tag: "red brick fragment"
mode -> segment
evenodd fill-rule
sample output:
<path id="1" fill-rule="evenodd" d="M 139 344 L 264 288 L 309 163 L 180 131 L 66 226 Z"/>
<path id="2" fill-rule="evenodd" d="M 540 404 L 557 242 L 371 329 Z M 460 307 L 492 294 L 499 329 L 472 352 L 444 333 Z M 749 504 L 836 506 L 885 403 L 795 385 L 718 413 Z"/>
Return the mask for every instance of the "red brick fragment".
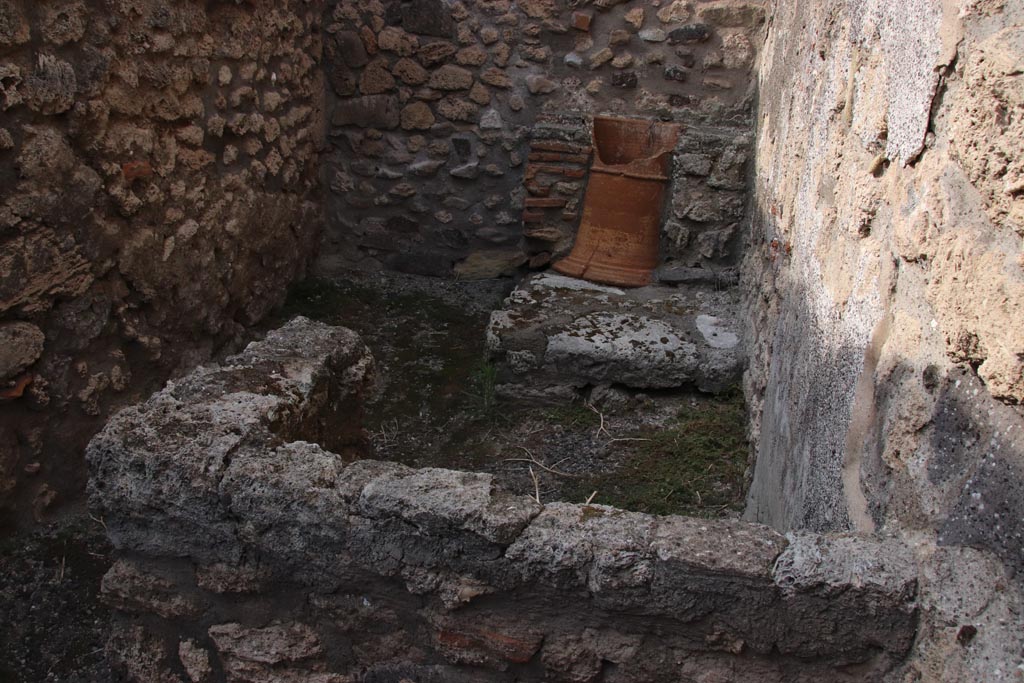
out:
<path id="1" fill-rule="evenodd" d="M 525 206 L 529 208 L 561 208 L 565 206 L 567 202 L 566 198 L 552 197 L 547 198 L 539 197 L 530 197 L 525 200 Z"/>
<path id="2" fill-rule="evenodd" d="M 4 389 L 0 389 L 0 401 L 7 401 L 16 399 L 22 397 L 26 389 L 32 382 L 34 378 L 32 374 L 25 374 L 15 380 L 12 387 Z"/>
<path id="3" fill-rule="evenodd" d="M 593 15 L 587 12 L 574 12 L 572 16 L 572 25 L 575 29 L 586 32 L 589 32 L 593 21 Z"/>
<path id="4" fill-rule="evenodd" d="M 370 55 L 374 55 L 378 53 L 379 49 L 378 41 L 375 32 L 367 26 L 363 26 L 360 31 L 360 36 L 364 44 L 366 52 Z"/>
<path id="5" fill-rule="evenodd" d="M 536 140 L 531 143 L 531 150 L 540 151 L 557 152 L 589 155 L 592 151 L 591 145 L 584 145 L 553 140 Z"/>
<path id="6" fill-rule="evenodd" d="M 586 169 L 582 168 L 565 167 L 546 165 L 531 165 L 528 169 L 527 173 L 529 174 L 530 170 L 534 170 L 534 178 L 537 174 L 546 173 L 544 174 L 561 175 L 570 178 L 580 178 L 584 177 L 586 173 Z"/>
<path id="7" fill-rule="evenodd" d="M 531 180 L 532 181 L 527 182 L 525 186 L 530 195 L 538 197 L 546 197 L 550 195 L 551 189 L 551 185 L 542 184 Z"/>
<path id="8" fill-rule="evenodd" d="M 509 662 L 519 664 L 527 664 L 539 650 L 542 640 L 540 636 L 534 636 L 527 639 L 513 637 L 498 632 L 480 629 L 470 633 L 465 633 L 449 630 L 440 630 L 437 635 L 437 643 L 443 647 L 459 650 L 481 651 Z"/>
<path id="9" fill-rule="evenodd" d="M 531 152 L 528 157 L 530 161 L 555 162 L 577 164 L 585 166 L 589 161 L 589 155 L 570 154 L 555 152 Z"/>
<path id="10" fill-rule="evenodd" d="M 126 182 L 130 183 L 139 178 L 147 178 L 153 176 L 153 168 L 149 161 L 133 161 L 123 164 L 122 168 L 123 176 Z"/>
<path id="11" fill-rule="evenodd" d="M 524 222 L 529 223 L 539 223 L 544 221 L 545 217 L 544 212 L 530 211 L 528 210 L 523 212 L 523 218 Z"/>

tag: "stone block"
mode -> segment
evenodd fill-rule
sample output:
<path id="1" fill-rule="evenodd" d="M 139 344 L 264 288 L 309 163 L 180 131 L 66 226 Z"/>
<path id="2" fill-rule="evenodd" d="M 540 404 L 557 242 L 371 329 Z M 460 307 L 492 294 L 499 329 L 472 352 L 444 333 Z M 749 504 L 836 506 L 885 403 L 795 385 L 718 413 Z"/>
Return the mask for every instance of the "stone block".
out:
<path id="1" fill-rule="evenodd" d="M 104 576 L 101 583 L 100 596 L 104 603 L 117 610 L 140 613 L 154 613 L 166 619 L 179 618 L 196 619 L 206 606 L 196 597 L 190 575 L 183 581 L 179 572 L 171 573 L 159 567 L 147 566 L 119 559 Z"/>
<path id="2" fill-rule="evenodd" d="M 450 4 L 442 0 L 412 0 L 402 4 L 400 10 L 401 23 L 404 29 L 410 33 L 445 38 L 451 37 L 455 29 L 455 25 Z"/>
<path id="3" fill-rule="evenodd" d="M 45 337 L 42 331 L 32 323 L 18 322 L 0 324 L 0 382 L 14 377 L 28 368 L 40 358 L 43 352 Z"/>
<path id="4" fill-rule="evenodd" d="M 742 364 L 739 354 L 738 324 L 735 318 L 738 301 L 734 293 L 710 291 L 691 292 L 652 287 L 629 291 L 592 284 L 558 275 L 537 275 L 526 282 L 510 297 L 506 309 L 493 313 L 488 331 L 488 348 L 500 364 L 508 353 L 529 350 L 538 356 L 538 366 L 524 376 L 509 375 L 507 381 L 561 383 L 576 386 L 606 383 L 622 384 L 639 388 L 671 388 L 693 383 L 705 391 L 724 390 L 739 380 Z"/>
<path id="5" fill-rule="evenodd" d="M 712 37 L 712 28 L 706 24 L 697 23 L 686 25 L 671 31 L 668 36 L 668 42 L 673 45 L 687 45 L 706 42 Z"/>
<path id="6" fill-rule="evenodd" d="M 442 535 L 467 531 L 478 535 L 492 543 L 507 544 L 516 538 L 541 509 L 531 498 L 513 496 L 495 488 L 491 475 L 467 473 L 436 469 L 419 470 L 399 471 L 381 476 L 366 485 L 358 502 L 360 514 L 373 519 L 395 518 L 402 519 L 431 534 Z"/>
<path id="7" fill-rule="evenodd" d="M 399 127 L 401 120 L 401 111 L 398 98 L 392 95 L 380 94 L 342 100 L 335 103 L 331 119 L 332 126 L 356 126 L 366 128 L 393 129 Z"/>
<path id="8" fill-rule="evenodd" d="M 219 366 L 203 368 L 162 390 L 145 403 L 119 412 L 91 442 L 86 455 L 91 469 L 90 502 L 97 515 L 105 517 L 114 545 L 160 555 L 187 552 L 206 563 L 237 562 L 240 549 L 234 541 L 238 525 L 226 518 L 225 502 L 219 490 L 222 478 L 235 483 L 237 494 L 245 490 L 245 472 L 260 472 L 270 454 L 254 451 L 250 460 L 234 453 L 251 439 L 297 430 L 317 434 L 340 448 L 358 447 L 362 429 L 354 401 L 368 391 L 372 376 L 372 359 L 355 333 L 298 318 Z M 291 472 L 295 482 L 308 471 L 314 477 L 317 461 L 292 450 L 295 461 L 306 466 Z M 243 497 L 232 502 L 242 506 Z"/>
<path id="9" fill-rule="evenodd" d="M 510 250 L 484 251 L 473 252 L 455 266 L 455 275 L 461 279 L 468 280 L 484 280 L 515 275 L 518 270 L 527 260 L 527 256 L 517 249 Z"/>

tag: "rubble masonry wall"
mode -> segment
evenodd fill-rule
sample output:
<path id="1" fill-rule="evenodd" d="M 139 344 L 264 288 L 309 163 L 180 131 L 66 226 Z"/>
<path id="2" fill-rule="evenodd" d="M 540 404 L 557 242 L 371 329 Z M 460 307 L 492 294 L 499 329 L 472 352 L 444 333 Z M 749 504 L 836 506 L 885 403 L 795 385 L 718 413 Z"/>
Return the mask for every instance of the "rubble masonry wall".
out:
<path id="1" fill-rule="evenodd" d="M 306 0 L 232 2 L 224 0 L 0 0 L 0 506 L 3 516 L 23 518 L 79 496 L 85 482 L 81 451 L 112 408 L 140 400 L 159 387 L 176 367 L 186 369 L 233 341 L 283 298 L 287 285 L 304 270 L 320 239 L 319 151 L 323 141 L 321 42 L 322 2 Z"/>

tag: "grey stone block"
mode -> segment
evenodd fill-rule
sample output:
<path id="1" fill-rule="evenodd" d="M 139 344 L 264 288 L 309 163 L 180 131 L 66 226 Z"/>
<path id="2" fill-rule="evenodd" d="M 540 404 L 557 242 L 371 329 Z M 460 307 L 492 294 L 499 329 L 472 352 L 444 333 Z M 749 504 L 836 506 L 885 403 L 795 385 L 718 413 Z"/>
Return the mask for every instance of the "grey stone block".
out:
<path id="1" fill-rule="evenodd" d="M 595 384 L 621 384 L 636 388 L 678 388 L 691 383 L 704 391 L 722 391 L 739 381 L 742 365 L 736 315 L 738 300 L 735 292 L 657 287 L 623 290 L 552 274 L 540 274 L 523 283 L 506 302 L 505 308 L 492 314 L 488 332 L 488 350 L 502 365 L 505 382 L 581 385 Z"/>

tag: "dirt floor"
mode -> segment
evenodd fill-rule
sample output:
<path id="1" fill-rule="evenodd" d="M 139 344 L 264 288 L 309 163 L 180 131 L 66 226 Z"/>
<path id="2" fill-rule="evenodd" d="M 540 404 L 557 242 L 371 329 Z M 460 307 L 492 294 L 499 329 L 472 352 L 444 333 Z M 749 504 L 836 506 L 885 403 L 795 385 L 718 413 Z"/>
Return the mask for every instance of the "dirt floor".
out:
<path id="1" fill-rule="evenodd" d="M 403 462 L 413 466 L 464 469 L 493 473 L 504 488 L 550 501 L 595 502 L 659 514 L 737 516 L 743 499 L 747 453 L 744 406 L 738 392 L 719 398 L 686 393 L 647 395 L 614 390 L 595 391 L 568 405 L 532 405 L 499 399 L 495 368 L 485 356 L 484 331 L 489 314 L 511 290 L 512 282 L 459 283 L 393 275 L 362 275 L 346 281 L 309 281 L 294 288 L 285 307 L 266 325 L 269 329 L 297 314 L 353 328 L 361 334 L 377 359 L 381 378 L 379 397 L 368 408 L 367 422 L 376 458 Z M 90 518 L 83 506 L 59 522 L 19 536 L 0 537 L 0 683 L 115 683 L 121 680 L 108 666 L 103 651 L 109 624 L 109 612 L 98 602 L 99 582 L 111 562 L 101 523 Z"/>
<path id="2" fill-rule="evenodd" d="M 67 683 L 111 683 L 118 680 L 107 664 L 104 651 L 109 625 L 108 611 L 98 600 L 100 579 L 110 566 L 109 549 L 102 527 L 83 512 L 76 512 L 66 519 L 30 533 L 0 539 L 0 683 L 31 683 L 49 681 Z"/>
<path id="3" fill-rule="evenodd" d="M 417 467 L 440 467 L 493 473 L 502 487 L 520 493 L 540 496 L 541 501 L 595 502 L 649 513 L 703 516 L 736 516 L 742 505 L 748 454 L 745 432 L 746 414 L 739 390 L 717 398 L 693 392 L 647 394 L 607 388 L 583 393 L 577 403 L 544 405 L 501 400 L 495 367 L 485 355 L 484 332 L 491 311 L 499 307 L 512 288 L 508 281 L 457 283 L 382 273 L 344 281 L 309 281 L 295 288 L 278 322 L 298 314 L 358 330 L 378 361 L 381 383 L 379 398 L 368 407 L 367 423 L 376 458 L 401 462 Z"/>

